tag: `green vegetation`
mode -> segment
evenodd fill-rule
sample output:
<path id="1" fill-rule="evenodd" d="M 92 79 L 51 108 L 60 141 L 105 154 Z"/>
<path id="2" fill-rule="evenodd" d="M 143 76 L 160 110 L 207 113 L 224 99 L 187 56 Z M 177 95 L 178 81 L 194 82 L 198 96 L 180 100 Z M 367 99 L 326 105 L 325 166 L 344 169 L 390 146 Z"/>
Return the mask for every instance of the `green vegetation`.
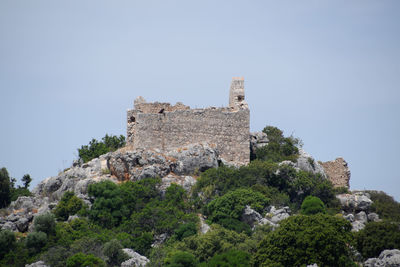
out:
<path id="1" fill-rule="evenodd" d="M 355 234 L 358 252 L 359 251 L 365 258 L 378 257 L 381 251 L 385 249 L 400 249 L 400 227 L 399 223 L 392 222 L 386 221 L 380 222 L 372 222 L 368 223 L 364 229 L 360 231 Z"/>
<path id="2" fill-rule="evenodd" d="M 125 137 L 122 135 L 118 136 L 110 135 L 110 137 L 107 133 L 102 139 L 103 140 L 99 141 L 93 138 L 89 143 L 88 145 L 84 145 L 79 149 L 78 150 L 79 155 L 79 159 L 83 160 L 85 163 L 91 160 L 109 152 L 114 151 L 121 147 L 125 146 L 126 142 L 125 141 Z"/>
<path id="3" fill-rule="evenodd" d="M 74 215 L 78 213 L 84 214 L 86 212 L 86 208 L 82 200 L 75 196 L 73 192 L 66 192 L 61 199 L 56 207 L 54 211 L 54 213 L 57 219 L 63 221 L 67 220 L 70 215 Z"/>
<path id="4" fill-rule="evenodd" d="M 331 183 L 319 175 L 303 171 L 298 171 L 287 165 L 278 165 L 281 160 L 297 160 L 300 141 L 292 137 L 284 137 L 282 131 L 277 128 L 269 126 L 264 129 L 269 139 L 268 145 L 256 151 L 250 164 L 237 168 L 223 166 L 200 173 L 196 184 L 189 193 L 174 183 L 167 188 L 162 187 L 161 179 L 148 178 L 133 182 L 116 183 L 105 181 L 89 185 L 87 190 L 91 205 L 87 205 L 72 192 L 66 192 L 51 213 L 35 216 L 33 232 L 26 234 L 0 230 L 0 266 L 20 266 L 40 260 L 53 267 L 70 266 L 118 266 L 129 257 L 121 249 L 129 248 L 149 258 L 151 266 L 190 266 L 199 267 L 212 266 L 303 266 L 316 263 L 320 266 L 354 266 L 352 248 L 356 248 L 364 258 L 378 256 L 383 249 L 400 248 L 400 205 L 392 198 L 381 192 L 370 191 L 373 204 L 370 210 L 379 214 L 383 221 L 366 224 L 365 230 L 355 233 L 350 233 L 351 225 L 339 215 L 339 203 L 334 194 L 348 191 L 344 188 L 334 189 Z M 294 215 L 280 222 L 280 227 L 273 227 L 268 224 L 258 225 L 252 229 L 243 221 L 242 214 L 247 205 L 264 216 L 270 205 L 278 207 L 289 206 Z M 9 175 L 4 167 L 0 172 L 0 204 L 6 207 L 16 196 L 29 193 L 30 175 L 24 175 L 21 186 L 15 186 L 16 180 Z M 79 157 L 86 162 L 95 157 L 124 145 L 124 138 L 106 135 L 101 142 L 94 140 L 79 150 Z M 199 214 L 204 216 L 211 229 L 206 233 L 200 233 Z M 75 219 L 67 221 L 70 215 L 80 215 Z"/>
<path id="5" fill-rule="evenodd" d="M 258 159 L 273 162 L 280 162 L 285 160 L 296 161 L 299 152 L 297 147 L 301 142 L 300 140 L 291 136 L 289 137 L 284 137 L 283 132 L 279 129 L 275 127 L 271 126 L 266 126 L 263 131 L 267 136 L 269 141 L 267 145 L 261 148 L 258 148 L 255 152 L 255 158 Z"/>
<path id="6" fill-rule="evenodd" d="M 373 202 L 371 206 L 371 211 L 375 212 L 379 214 L 380 218 L 389 220 L 394 221 L 400 222 L 400 203 L 396 202 L 392 197 L 388 195 L 383 192 L 375 191 L 367 191 L 370 195 Z"/>
<path id="7" fill-rule="evenodd" d="M 281 223 L 280 227 L 267 236 L 259 245 L 258 250 L 254 258 L 254 266 L 301 266 L 315 263 L 319 266 L 353 266 L 350 256 L 349 246 L 348 245 L 351 241 L 351 224 L 343 219 L 328 215 L 320 214 L 308 216 L 300 215 L 290 217 Z"/>
<path id="8" fill-rule="evenodd" d="M 319 213 L 326 213 L 326 209 L 324 203 L 317 197 L 311 196 L 307 196 L 304 200 L 301 206 L 301 210 L 300 212 L 305 215 L 313 215 Z"/>

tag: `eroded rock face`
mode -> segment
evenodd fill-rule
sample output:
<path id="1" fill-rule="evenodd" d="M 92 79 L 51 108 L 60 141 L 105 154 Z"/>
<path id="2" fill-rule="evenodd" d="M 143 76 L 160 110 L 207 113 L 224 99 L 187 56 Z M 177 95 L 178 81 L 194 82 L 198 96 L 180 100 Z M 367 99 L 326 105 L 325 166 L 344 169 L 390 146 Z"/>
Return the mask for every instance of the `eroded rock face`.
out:
<path id="1" fill-rule="evenodd" d="M 355 192 L 351 194 L 342 194 L 336 195 L 336 198 L 338 198 L 341 204 L 344 211 L 351 212 L 367 211 L 373 202 L 372 201 L 369 194 L 365 192 L 359 191 L 361 192 Z"/>
<path id="2" fill-rule="evenodd" d="M 264 217 L 259 213 L 251 208 L 251 207 L 247 205 L 244 210 L 241 217 L 241 221 L 245 222 L 246 223 L 253 229 L 259 225 L 263 225 L 267 224 L 272 226 L 274 228 L 278 226 L 280 221 L 284 220 L 290 216 L 290 211 L 289 207 L 285 207 L 277 209 L 274 205 L 269 207 L 269 211 Z"/>
<path id="3" fill-rule="evenodd" d="M 283 161 L 279 163 L 280 167 L 282 165 L 288 165 L 294 168 L 298 171 L 299 170 L 310 172 L 314 174 L 319 174 L 326 179 L 326 175 L 323 168 L 319 163 L 319 162 L 315 160 L 312 156 L 303 150 L 303 149 L 299 148 L 299 156 L 296 162 L 288 161 Z"/>
<path id="4" fill-rule="evenodd" d="M 126 261 L 122 262 L 121 267 L 142 267 L 146 266 L 149 262 L 149 258 L 148 260 L 145 256 L 143 256 L 133 250 L 128 248 L 124 248 L 123 251 L 131 258 Z"/>
<path id="5" fill-rule="evenodd" d="M 322 166 L 328 178 L 332 183 L 335 187 L 344 187 L 349 188 L 349 183 L 351 174 L 346 161 L 342 158 L 341 158 L 334 159 L 336 160 L 321 163 Z"/>
<path id="6" fill-rule="evenodd" d="M 51 267 L 47 265 L 42 261 L 37 261 L 37 262 L 30 264 L 25 265 L 25 267 Z"/>
<path id="7" fill-rule="evenodd" d="M 392 249 L 394 250 L 385 250 L 381 252 L 378 258 L 371 258 L 364 262 L 364 266 L 367 267 L 400 267 L 400 250 L 396 249 Z"/>

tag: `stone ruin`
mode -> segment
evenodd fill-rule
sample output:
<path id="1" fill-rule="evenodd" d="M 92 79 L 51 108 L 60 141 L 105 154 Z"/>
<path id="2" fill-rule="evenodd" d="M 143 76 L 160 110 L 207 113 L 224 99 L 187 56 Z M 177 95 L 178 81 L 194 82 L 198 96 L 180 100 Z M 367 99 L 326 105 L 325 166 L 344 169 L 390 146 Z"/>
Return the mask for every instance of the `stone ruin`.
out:
<path id="1" fill-rule="evenodd" d="M 247 104 L 245 100 L 244 83 L 244 78 L 232 78 L 229 97 L 229 106 L 219 108 L 213 107 L 197 109 L 193 109 L 179 102 L 174 105 L 159 102 L 149 103 L 142 97 L 138 97 L 134 102 L 134 109 L 127 110 L 127 146 L 131 149 L 156 149 L 164 152 L 183 147 L 190 144 L 199 143 L 206 143 L 212 147 L 216 147 L 219 152 L 220 157 L 230 164 L 239 165 L 244 165 L 249 163 L 250 159 L 250 112 Z"/>

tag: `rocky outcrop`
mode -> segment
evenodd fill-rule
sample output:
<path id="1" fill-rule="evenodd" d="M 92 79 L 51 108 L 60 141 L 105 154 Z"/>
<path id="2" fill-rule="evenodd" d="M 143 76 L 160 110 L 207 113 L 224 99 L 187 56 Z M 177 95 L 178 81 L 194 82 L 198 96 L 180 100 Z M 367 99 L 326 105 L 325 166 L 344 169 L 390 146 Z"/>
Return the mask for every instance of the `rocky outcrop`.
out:
<path id="1" fill-rule="evenodd" d="M 349 221 L 352 225 L 352 231 L 358 231 L 364 228 L 367 223 L 373 221 L 380 221 L 378 214 L 371 212 L 369 212 L 369 208 L 373 202 L 372 201 L 369 194 L 365 192 L 359 191 L 361 192 L 355 192 L 351 194 L 341 194 L 336 196 L 339 200 L 342 206 L 343 218 Z"/>
<path id="2" fill-rule="evenodd" d="M 8 215 L 0 219 L 0 228 L 15 231 L 26 232 L 34 217 L 40 214 L 51 211 L 57 204 L 66 191 L 72 191 L 87 204 L 92 205 L 88 196 L 88 188 L 90 184 L 106 180 L 110 180 L 114 182 L 129 180 L 134 181 L 140 180 L 149 177 L 158 177 L 162 178 L 159 188 L 161 195 L 173 183 L 180 185 L 188 192 L 196 182 L 194 175 L 209 168 L 217 167 L 221 160 L 218 155 L 218 151 L 206 144 L 192 144 L 163 154 L 159 151 L 153 150 L 143 150 L 129 151 L 126 147 L 117 151 L 108 153 L 86 163 L 76 161 L 70 168 L 56 176 L 45 179 L 32 190 L 33 196 L 29 197 L 21 197 L 12 203 L 8 209 Z"/>
<path id="3" fill-rule="evenodd" d="M 332 183 L 335 187 L 344 187 L 349 188 L 349 183 L 351 174 L 346 161 L 342 158 L 336 158 L 335 160 L 321 163 L 322 166 L 328 178 Z"/>
<path id="4" fill-rule="evenodd" d="M 296 169 L 297 170 L 301 170 L 313 173 L 314 174 L 319 174 L 326 179 L 326 175 L 323 168 L 311 155 L 306 152 L 301 148 L 299 148 L 299 155 L 296 162 L 288 161 L 283 161 L 279 163 L 280 167 L 282 165 L 288 165 Z"/>
<path id="5" fill-rule="evenodd" d="M 364 267 L 400 267 L 400 250 L 396 249 L 392 249 L 394 250 L 385 250 L 381 252 L 378 258 L 371 258 L 364 262 Z"/>
<path id="6" fill-rule="evenodd" d="M 369 194 L 365 192 L 359 191 L 361 192 L 355 192 L 351 194 L 340 194 L 335 197 L 340 200 L 340 202 L 344 211 L 348 212 L 352 212 L 367 211 L 373 202 L 372 201 Z"/>
<path id="7" fill-rule="evenodd" d="M 204 217 L 200 214 L 198 214 L 198 216 L 200 220 L 200 233 L 204 234 L 208 232 L 211 228 L 210 227 L 205 221 Z"/>
<path id="8" fill-rule="evenodd" d="M 267 136 L 268 135 L 263 132 L 252 132 L 254 133 L 250 133 L 250 152 L 253 157 L 254 157 L 257 149 L 263 147 L 267 145 L 269 141 Z"/>
<path id="9" fill-rule="evenodd" d="M 30 264 L 25 265 L 25 267 L 50 267 L 47 265 L 42 261 L 37 261 L 37 262 Z"/>
<path id="10" fill-rule="evenodd" d="M 122 261 L 121 267 L 142 267 L 146 266 L 149 262 L 149 258 L 148 260 L 145 256 L 143 256 L 131 249 L 127 248 L 123 249 L 123 251 L 131 258 L 127 260 L 123 262 Z"/>
<path id="11" fill-rule="evenodd" d="M 274 205 L 269 207 L 269 211 L 264 217 L 259 213 L 251 208 L 251 207 L 247 205 L 244 210 L 241 217 L 241 221 L 242 221 L 246 223 L 253 229 L 258 225 L 263 225 L 267 224 L 272 226 L 273 228 L 277 227 L 280 221 L 285 219 L 289 217 L 291 212 L 289 208 L 290 207 L 285 207 L 277 209 Z"/>

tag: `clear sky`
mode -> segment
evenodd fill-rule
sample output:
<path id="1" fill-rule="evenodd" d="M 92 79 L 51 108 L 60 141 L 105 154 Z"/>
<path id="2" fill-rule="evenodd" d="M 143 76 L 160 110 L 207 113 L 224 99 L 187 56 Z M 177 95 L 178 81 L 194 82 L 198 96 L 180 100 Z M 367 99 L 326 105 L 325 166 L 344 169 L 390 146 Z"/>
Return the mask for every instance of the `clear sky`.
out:
<path id="1" fill-rule="evenodd" d="M 77 148 L 89 142 L 92 137 L 99 139 L 106 134 L 126 134 L 126 109 L 133 107 L 133 100 L 141 94 L 147 101 L 183 102 L 192 107 L 227 106 L 230 81 L 233 76 L 245 76 L 246 98 L 251 110 L 251 131 L 260 131 L 265 125 L 273 125 L 302 139 L 306 150 L 318 160 L 325 161 L 343 157 L 349 164 L 351 171 L 351 189 L 382 189 L 400 201 L 400 174 L 399 167 L 400 133 L 400 0 L 270 1 L 111 1 L 89 0 L 65 1 L 43 0 L 0 0 L 0 167 L 5 166 L 12 176 L 19 179 L 27 172 L 34 178 L 33 185 L 69 166 L 77 156 Z"/>

